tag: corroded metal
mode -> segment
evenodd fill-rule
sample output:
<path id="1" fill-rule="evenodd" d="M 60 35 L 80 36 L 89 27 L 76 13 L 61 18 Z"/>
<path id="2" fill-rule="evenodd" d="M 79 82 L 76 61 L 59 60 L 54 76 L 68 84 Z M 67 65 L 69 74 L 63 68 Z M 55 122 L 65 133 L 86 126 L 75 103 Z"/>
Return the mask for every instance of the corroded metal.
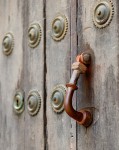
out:
<path id="1" fill-rule="evenodd" d="M 74 70 L 71 77 L 70 81 L 67 85 L 67 89 L 66 96 L 64 103 L 64 108 L 67 114 L 78 122 L 79 124 L 84 126 L 87 127 L 92 123 L 92 113 L 87 109 L 81 109 L 79 112 L 74 109 L 72 105 L 72 99 L 74 92 L 74 91 L 78 89 L 76 85 L 80 75 L 81 74 L 86 72 L 87 68 L 85 65 L 85 64 L 89 64 L 90 60 L 90 54 L 89 54 L 83 53 L 85 54 L 80 55 L 76 58 L 78 62 L 74 63 L 73 68 Z"/>
<path id="2" fill-rule="evenodd" d="M 61 85 L 57 85 L 53 90 L 51 96 L 51 103 L 52 109 L 55 111 L 53 112 L 60 113 L 64 110 L 64 96 L 65 98 L 67 88 L 63 85 L 59 84 Z"/>
<path id="3" fill-rule="evenodd" d="M 14 96 L 13 104 L 13 108 L 14 112 L 18 113 L 16 114 L 21 114 L 24 110 L 24 92 L 20 90 L 17 90 Z"/>
<path id="4" fill-rule="evenodd" d="M 2 43 L 3 49 L 3 53 L 6 55 L 10 55 L 12 53 L 14 46 L 14 38 L 12 33 L 7 33 L 4 37 Z"/>
<path id="5" fill-rule="evenodd" d="M 29 92 L 27 99 L 27 105 L 28 113 L 32 116 L 37 115 L 40 109 L 41 105 L 41 97 L 38 91 L 37 90 L 33 90 Z"/>
<path id="6" fill-rule="evenodd" d="M 106 0 L 101 0 L 98 2 L 97 3 L 94 9 L 93 15 L 93 19 L 95 26 L 99 28 L 103 28 L 109 25 L 113 17 L 114 13 L 114 8 L 113 4 L 111 0 L 110 1 Z"/>
<path id="7" fill-rule="evenodd" d="M 34 47 L 38 46 L 39 42 L 40 44 L 42 34 L 40 25 L 37 23 L 33 23 L 35 24 L 31 24 L 28 30 L 29 44 L 29 46 L 32 48 L 36 48 Z"/>
<path id="8" fill-rule="evenodd" d="M 66 17 L 67 16 L 62 15 L 58 15 L 60 16 L 55 17 L 52 23 L 52 37 L 55 41 L 59 41 L 63 39 L 65 36 L 67 32 L 68 28 L 68 21 Z"/>

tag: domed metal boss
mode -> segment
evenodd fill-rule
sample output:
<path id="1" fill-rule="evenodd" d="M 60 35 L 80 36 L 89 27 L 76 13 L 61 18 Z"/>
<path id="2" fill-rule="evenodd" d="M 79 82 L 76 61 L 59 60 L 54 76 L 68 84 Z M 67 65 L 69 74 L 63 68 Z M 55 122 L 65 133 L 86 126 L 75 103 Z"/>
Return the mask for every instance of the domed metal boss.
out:
<path id="1" fill-rule="evenodd" d="M 33 23 L 35 24 L 31 24 L 28 30 L 29 46 L 32 48 L 35 48 L 37 45 L 38 47 L 38 45 L 40 42 L 42 34 L 41 32 L 41 28 L 39 24 L 37 23 Z"/>
<path id="2" fill-rule="evenodd" d="M 57 113 L 61 113 L 64 109 L 64 100 L 66 92 L 66 87 L 63 85 L 57 85 L 52 92 L 51 97 L 51 105 L 55 113 L 56 112 Z"/>
<path id="3" fill-rule="evenodd" d="M 93 15 L 93 19 L 95 26 L 99 28 L 103 28 L 109 25 L 111 21 L 114 14 L 114 8 L 113 4 L 111 0 L 110 1 L 104 0 L 100 0 L 102 1 L 99 1 L 96 5 L 94 9 Z"/>
<path id="4" fill-rule="evenodd" d="M 52 37 L 55 41 L 59 41 L 63 39 L 65 36 L 67 32 L 68 28 L 68 21 L 66 17 L 67 16 L 62 15 L 58 15 L 60 16 L 55 17 L 52 23 L 52 34 L 51 32 Z"/>
<path id="5" fill-rule="evenodd" d="M 24 110 L 24 95 L 25 95 L 23 91 L 19 90 L 17 91 L 16 92 L 14 96 L 13 105 L 14 112 L 17 114 L 21 114 Z"/>
<path id="6" fill-rule="evenodd" d="M 14 38 L 12 34 L 13 33 L 7 33 L 3 39 L 2 43 L 3 49 L 3 53 L 6 55 L 10 55 L 12 53 L 14 46 Z"/>
<path id="7" fill-rule="evenodd" d="M 40 109 L 41 105 L 41 97 L 38 91 L 37 90 L 33 90 L 29 92 L 27 100 L 27 105 L 28 113 L 32 116 L 37 115 Z"/>

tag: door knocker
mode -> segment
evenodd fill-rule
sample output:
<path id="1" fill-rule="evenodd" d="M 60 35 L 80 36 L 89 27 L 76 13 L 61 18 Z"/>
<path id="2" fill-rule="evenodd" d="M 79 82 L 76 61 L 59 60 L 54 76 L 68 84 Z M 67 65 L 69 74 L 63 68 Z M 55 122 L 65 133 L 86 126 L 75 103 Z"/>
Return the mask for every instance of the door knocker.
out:
<path id="1" fill-rule="evenodd" d="M 87 69 L 86 63 L 87 64 L 91 63 L 90 62 L 91 57 L 90 54 L 86 53 L 82 53 L 82 54 L 77 56 L 76 60 L 78 61 L 76 62 L 72 65 L 72 69 L 74 70 L 71 77 L 70 82 L 66 85 L 67 87 L 66 97 L 64 103 L 64 108 L 67 114 L 74 119 L 81 125 L 85 126 L 86 127 L 90 126 L 92 122 L 92 111 L 91 113 L 88 109 L 84 109 L 86 108 L 80 110 L 79 112 L 74 109 L 72 105 L 72 99 L 74 92 L 74 91 L 78 89 L 76 85 L 79 77 L 80 77 L 80 74 L 82 74 L 86 73 Z"/>

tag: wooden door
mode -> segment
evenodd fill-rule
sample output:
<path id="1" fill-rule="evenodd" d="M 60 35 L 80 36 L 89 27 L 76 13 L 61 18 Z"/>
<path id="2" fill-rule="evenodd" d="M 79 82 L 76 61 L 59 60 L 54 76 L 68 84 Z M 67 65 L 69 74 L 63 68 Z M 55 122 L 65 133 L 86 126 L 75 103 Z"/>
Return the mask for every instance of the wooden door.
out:
<path id="1" fill-rule="evenodd" d="M 119 62 L 118 64 L 119 59 L 118 55 L 119 55 L 118 33 L 118 28 L 119 2 L 115 0 L 106 2 L 111 3 L 110 9 L 112 13 L 114 8 L 114 13 L 111 14 L 111 19 L 104 28 L 100 28 L 94 25 L 93 17 L 94 11 L 97 5 L 103 1 L 87 0 L 89 1 L 78 0 L 77 15 L 77 19 L 78 49 L 78 53 L 83 50 L 88 50 L 93 53 L 92 58 L 91 70 L 88 76 L 84 75 L 79 82 L 80 89 L 80 93 L 78 93 L 77 98 L 77 107 L 90 107 L 88 106 L 94 107 L 94 114 L 93 112 L 94 119 L 93 123 L 87 130 L 81 126 L 77 126 L 77 149 L 82 150 L 97 150 L 101 149 L 106 150 L 118 150 L 119 146 L 119 139 L 118 135 L 119 131 L 119 104 L 118 106 L 119 92 L 118 82 L 119 74 Z"/>
<path id="2" fill-rule="evenodd" d="M 0 13 L 1 21 L 0 19 L 1 27 L 0 31 L 1 41 L 1 49 L 0 62 L 1 74 L 0 78 L 1 88 L 0 123 L 0 149 L 9 150 L 28 150 L 32 149 L 36 150 L 49 149 L 69 149 L 70 147 L 74 148 L 76 144 L 75 129 L 75 122 L 71 122 L 71 119 L 67 116 L 65 112 L 58 114 L 53 111 L 51 107 L 50 98 L 52 91 L 56 85 L 61 84 L 65 85 L 68 81 L 70 77 L 70 62 L 71 55 L 70 40 L 70 4 L 66 1 L 63 2 L 57 1 L 56 7 L 53 11 L 52 6 L 54 7 L 54 1 L 50 1 L 36 0 L 34 1 L 30 0 L 14 1 L 16 0 L 8 1 L 1 0 L 0 3 Z M 51 37 L 51 33 L 52 27 L 51 25 L 54 18 L 60 11 L 62 15 L 65 15 L 68 20 L 68 31 L 65 39 L 59 42 L 54 41 Z M 27 100 L 29 92 L 34 89 L 38 90 L 41 97 L 41 108 L 36 116 L 31 116 L 28 112 L 28 106 Z M 41 39 L 39 45 L 34 48 L 29 47 L 28 31 L 29 27 L 34 23 L 38 23 L 41 28 Z M 14 97 L 17 90 L 24 91 L 24 110 L 21 114 L 16 114 L 13 107 Z M 13 37 L 13 50 L 8 56 L 3 53 L 4 46 L 3 45 L 3 39 L 7 33 L 12 33 Z"/>
<path id="3" fill-rule="evenodd" d="M 111 1 L 111 7 L 112 11 L 114 11 L 108 24 L 105 28 L 99 28 L 94 25 L 93 15 L 95 6 L 102 1 L 88 0 L 37 0 L 0 0 L 0 71 L 0 97 L 1 95 L 0 104 L 0 150 L 101 150 L 118 150 L 119 144 L 118 128 L 119 124 L 118 114 L 119 110 L 118 98 L 119 96 L 119 84 L 118 86 L 119 71 L 118 32 L 118 10 L 119 2 L 116 0 Z M 51 102 L 51 96 L 55 87 L 59 85 L 66 85 L 69 81 L 72 73 L 71 69 L 71 65 L 75 60 L 76 56 L 83 51 L 91 52 L 91 61 L 89 73 L 81 75 L 78 84 L 79 89 L 75 93 L 73 97 L 73 105 L 75 109 L 79 110 L 80 108 L 89 107 L 93 110 L 93 122 L 91 126 L 87 128 L 81 126 L 68 116 L 65 111 L 57 113 L 53 110 Z M 67 19 L 67 31 L 62 39 L 58 40 L 54 40 L 52 36 L 52 24 L 55 17 L 64 15 Z M 41 98 L 41 106 L 39 112 L 33 116 L 28 113 L 28 95 L 31 90 L 37 90 Z M 37 45 L 34 48 L 29 46 L 29 39 L 28 35 L 29 27 L 34 24 L 39 24 L 41 28 L 41 39 Z M 21 90 L 25 92 L 24 99 L 24 111 L 20 114 L 15 114 L 13 106 L 14 96 L 17 90 Z M 3 37 L 10 32 L 14 38 L 14 47 L 11 54 L 7 55 L 3 52 Z M 107 4 L 110 1 L 106 0 Z"/>
<path id="4" fill-rule="evenodd" d="M 38 150 L 39 149 L 44 150 L 44 35 L 42 34 L 42 38 L 40 42 L 40 45 L 35 48 L 30 48 L 29 44 L 28 35 L 28 29 L 30 25 L 34 23 L 38 23 L 41 27 L 42 33 L 44 29 L 43 8 L 43 1 L 35 0 L 34 2 L 31 0 L 26 1 L 26 0 L 19 1 L 14 0 L 8 1 L 10 0 L 0 0 L 0 16 L 1 20 L 0 21 L 1 25 L 0 34 L 0 43 L 1 41 L 0 47 L 1 51 L 0 58 L 0 63 L 1 73 L 0 77 L 1 91 L 0 90 L 1 95 L 0 116 L 0 150 L 24 150 L 28 149 L 29 150 L 34 149 Z M 34 117 L 29 114 L 27 108 L 27 98 L 30 90 L 37 89 L 41 97 L 41 107 L 39 113 Z M 17 90 L 23 90 L 25 93 L 24 103 L 25 107 L 24 111 L 20 114 L 15 114 L 13 107 L 14 96 Z M 13 34 L 14 38 L 14 47 L 12 53 L 9 55 L 5 55 L 3 52 L 3 47 L 2 42 L 5 35 L 9 32 Z"/>
<path id="5" fill-rule="evenodd" d="M 0 66 L 1 70 L 0 77 L 0 92 L 1 98 L 0 103 L 0 149 L 8 150 L 13 149 L 18 149 L 23 150 L 24 148 L 25 135 L 24 137 L 25 130 L 25 124 L 24 120 L 25 116 L 24 113 L 20 116 L 15 115 L 13 111 L 13 99 L 15 91 L 19 88 L 22 90 L 24 85 L 23 74 L 23 27 L 23 11 L 22 13 L 23 2 L 13 1 L 15 0 L 9 1 L 0 0 L 0 18 L 1 18 L 0 22 L 1 26 L 0 31 L 0 43 L 1 41 L 0 47 L 1 51 L 0 52 Z M 3 49 L 2 45 L 2 41 L 4 37 L 8 32 L 12 33 L 14 37 L 14 49 L 11 56 L 7 57 L 5 54 L 4 56 L 2 49 Z"/>
<path id="6" fill-rule="evenodd" d="M 72 53 L 71 49 L 71 45 L 70 45 L 72 40 L 71 31 L 71 26 L 70 22 L 71 20 L 70 16 L 71 10 L 70 5 L 71 7 L 71 1 L 63 0 L 64 1 L 57 0 L 54 4 L 54 0 L 46 0 L 46 62 L 47 66 L 46 83 L 47 91 L 46 104 L 47 128 L 47 149 L 55 150 L 59 150 L 61 149 L 63 150 L 76 149 L 76 133 L 75 131 L 76 127 L 76 123 L 70 119 L 65 112 L 59 113 L 54 112 L 51 106 L 51 94 L 54 88 L 58 85 L 62 84 L 64 85 L 69 81 L 70 77 L 71 54 Z M 68 29 L 66 35 L 63 40 L 57 41 L 53 40 L 51 36 L 51 26 L 53 21 L 55 17 L 59 16 L 64 14 L 67 19 L 68 23 Z M 50 9 L 53 7 L 55 9 Z M 76 6 L 73 3 L 74 7 Z"/>

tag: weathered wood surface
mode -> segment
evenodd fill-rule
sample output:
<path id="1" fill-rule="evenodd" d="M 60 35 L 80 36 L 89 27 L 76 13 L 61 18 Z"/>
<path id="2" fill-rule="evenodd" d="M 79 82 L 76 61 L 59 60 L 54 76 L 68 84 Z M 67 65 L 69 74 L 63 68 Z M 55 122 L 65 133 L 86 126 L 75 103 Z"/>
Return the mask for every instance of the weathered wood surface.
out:
<path id="1" fill-rule="evenodd" d="M 92 106 L 97 109 L 94 114 L 97 121 L 90 127 L 86 130 L 82 127 L 78 126 L 77 135 L 78 139 L 77 140 L 77 149 L 82 150 L 118 150 L 119 148 L 119 102 L 118 104 L 119 96 L 119 88 L 118 84 L 119 76 L 119 42 L 118 35 L 119 33 L 118 28 L 119 6 L 119 1 L 113 0 L 114 5 L 115 9 L 115 14 L 113 19 L 111 23 L 108 27 L 99 30 L 93 25 L 92 18 L 93 8 L 95 4 L 96 0 L 88 1 L 78 0 L 78 20 L 77 24 L 78 42 L 78 52 L 88 49 L 94 53 L 94 56 L 92 60 L 92 70 L 91 75 L 83 76 L 79 82 L 80 92 L 77 97 L 79 101 L 77 108 L 81 107 Z"/>
<path id="2" fill-rule="evenodd" d="M 23 4 L 24 6 L 23 1 L 15 0 L 10 0 L 12 1 L 6 0 L 0 0 L 0 150 L 24 150 L 24 143 L 25 139 L 24 135 L 25 131 L 24 113 L 19 116 L 16 115 L 13 111 L 13 98 L 16 90 L 19 89 L 23 89 L 24 83 L 23 85 L 24 80 L 22 79 L 23 75 L 23 49 L 22 45 L 23 39 L 23 21 L 22 23 L 23 18 L 23 14 L 22 10 Z M 2 51 L 2 40 L 4 36 L 7 32 L 12 32 L 14 36 L 15 41 L 14 49 L 11 55 L 9 56 L 5 56 Z"/>
<path id="3" fill-rule="evenodd" d="M 92 18 L 93 8 L 95 4 L 95 0 L 89 1 L 77 0 L 49 0 L 44 1 L 42 0 L 21 0 L 23 1 L 15 0 L 0 0 L 0 49 L 1 49 L 0 56 L 0 68 L 1 72 L 0 79 L 0 94 L 1 98 L 0 111 L 0 150 L 71 150 L 118 150 L 119 144 L 119 132 L 118 128 L 119 124 L 119 105 L 118 101 L 119 93 L 119 46 L 118 42 L 119 6 L 118 0 L 113 0 L 115 11 L 114 17 L 110 25 L 104 29 L 99 30 L 93 25 Z M 75 57 L 80 51 L 90 50 L 94 55 L 92 56 L 91 73 L 83 76 L 79 80 L 79 90 L 74 96 L 74 106 L 78 110 L 83 107 L 88 107 L 90 106 L 95 107 L 94 112 L 94 122 L 92 126 L 87 129 L 78 125 L 64 112 L 61 114 L 54 113 L 51 107 L 50 100 L 51 93 L 54 87 L 59 84 L 65 84 L 69 81 L 71 74 L 71 64 L 75 61 Z M 68 32 L 65 38 L 60 42 L 55 42 L 51 37 L 51 22 L 58 13 L 64 14 L 68 17 L 69 27 Z M 42 97 L 41 108 L 37 116 L 32 117 L 28 114 L 27 109 L 26 100 L 28 92 L 33 89 L 38 89 Z M 35 22 L 40 24 L 42 28 L 42 38 L 39 46 L 33 50 L 28 45 L 28 38 L 27 33 L 29 25 Z M 21 89 L 25 90 L 25 111 L 19 117 L 13 111 L 13 106 L 12 108 L 14 94 L 17 89 Z M 15 42 L 15 46 L 13 52 L 10 56 L 5 56 L 2 52 L 2 38 L 4 37 L 5 33 L 10 31 L 14 34 Z"/>
<path id="4" fill-rule="evenodd" d="M 0 80 L 0 93 L 1 97 L 0 114 L 0 150 L 21 150 L 40 149 L 40 150 L 44 149 L 44 125 L 43 114 L 44 98 L 43 94 L 44 88 L 44 48 L 43 44 L 44 38 L 42 34 L 41 42 L 39 46 L 33 50 L 33 49 L 29 48 L 28 43 L 28 28 L 30 24 L 36 21 L 42 26 L 42 33 L 43 31 L 43 21 L 44 23 L 43 14 L 43 1 L 24 1 L 14 0 L 8 1 L 0 0 L 0 26 L 1 24 L 0 33 L 0 42 L 1 42 L 0 46 L 1 50 L 0 59 L 0 67 L 1 71 Z M 31 89 L 36 89 L 40 92 L 42 99 L 40 112 L 36 117 L 32 117 L 28 115 L 27 109 L 27 105 L 26 101 L 29 90 L 33 90 Z M 22 114 L 18 116 L 13 111 L 13 100 L 14 94 L 17 89 L 23 89 L 25 92 L 25 110 Z M 14 40 L 15 44 L 13 52 L 10 56 L 5 56 L 2 52 L 2 39 L 5 34 L 10 31 L 14 34 Z"/>
<path id="5" fill-rule="evenodd" d="M 71 33 L 70 36 L 71 40 L 70 42 L 71 46 L 70 51 L 71 49 L 71 61 L 70 70 L 71 68 L 72 63 L 74 63 L 76 59 L 77 53 L 77 43 L 78 45 L 77 40 L 78 42 L 77 37 L 77 1 L 75 0 L 71 0 L 70 5 L 70 29 Z M 76 150 L 77 148 L 77 124 L 72 118 L 71 120 L 71 124 L 72 126 L 71 131 L 72 135 L 71 138 L 72 136 L 71 141 L 71 145 L 70 149 L 72 150 Z M 73 106 L 76 110 L 76 91 L 73 96 L 73 102 L 72 100 Z M 72 75 L 72 71 L 71 69 L 71 73 Z"/>
<path id="6" fill-rule="evenodd" d="M 39 113 L 35 116 L 33 117 L 28 114 L 27 110 L 26 108 L 25 115 L 25 150 L 44 150 L 44 100 L 44 62 L 44 30 L 43 32 L 44 27 L 43 8 L 43 0 L 34 0 L 36 1 L 30 0 L 26 0 L 28 1 L 24 1 L 24 13 L 25 15 L 23 19 L 24 27 L 24 87 L 26 94 L 26 100 L 29 91 L 34 89 L 38 90 L 42 98 L 41 103 L 41 107 Z M 35 48 L 34 49 L 29 47 L 28 44 L 28 27 L 33 23 L 39 23 L 42 29 L 42 37 L 39 45 Z M 27 106 L 27 101 L 26 104 Z"/>
<path id="7" fill-rule="evenodd" d="M 60 114 L 56 114 L 52 109 L 50 99 L 51 93 L 55 86 L 59 84 L 63 84 L 65 85 L 68 81 L 69 83 L 70 76 L 71 58 L 71 40 L 73 41 L 70 36 L 72 35 L 71 30 L 70 26 L 71 26 L 70 22 L 71 22 L 70 18 L 71 8 L 71 3 L 73 4 L 75 9 L 75 3 L 74 1 L 60 0 L 55 1 L 53 0 L 46 0 L 46 56 L 47 72 L 46 76 L 47 94 L 46 108 L 47 120 L 47 149 L 52 150 L 64 150 L 75 149 L 76 145 L 76 138 L 75 133 L 76 135 L 75 128 L 75 122 L 72 123 L 72 122 L 69 116 L 64 112 Z M 68 31 L 65 37 L 62 41 L 58 42 L 54 41 L 51 36 L 51 25 L 54 18 L 55 17 L 56 17 L 58 13 L 66 15 L 68 19 L 69 26 Z M 74 28 L 76 27 L 72 27 L 72 29 Z M 76 19 L 75 17 L 74 20 Z"/>

